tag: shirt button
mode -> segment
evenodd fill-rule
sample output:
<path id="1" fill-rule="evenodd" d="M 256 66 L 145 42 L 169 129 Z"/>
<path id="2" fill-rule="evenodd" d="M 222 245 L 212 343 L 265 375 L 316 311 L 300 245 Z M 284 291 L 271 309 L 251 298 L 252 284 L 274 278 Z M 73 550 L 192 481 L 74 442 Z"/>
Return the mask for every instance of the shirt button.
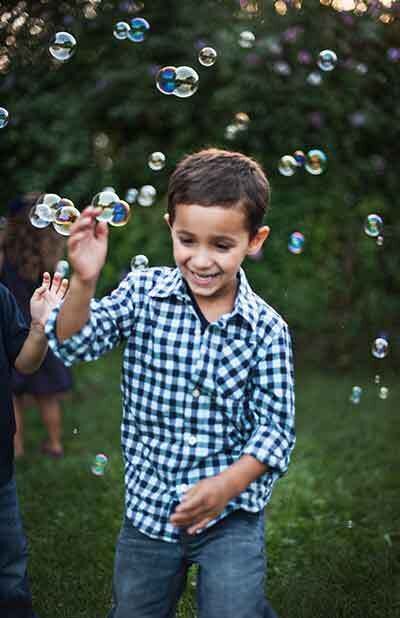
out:
<path id="1" fill-rule="evenodd" d="M 192 446 L 196 445 L 197 439 L 194 435 L 190 435 L 188 439 L 189 444 Z"/>
<path id="2" fill-rule="evenodd" d="M 192 395 L 197 398 L 201 395 L 199 394 L 201 394 L 199 389 L 197 388 L 196 388 L 192 391 Z"/>

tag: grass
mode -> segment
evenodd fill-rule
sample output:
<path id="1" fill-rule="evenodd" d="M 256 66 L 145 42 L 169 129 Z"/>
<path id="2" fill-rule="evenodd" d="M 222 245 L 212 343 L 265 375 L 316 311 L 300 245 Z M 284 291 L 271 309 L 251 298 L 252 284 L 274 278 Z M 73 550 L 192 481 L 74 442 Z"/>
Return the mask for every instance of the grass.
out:
<path id="1" fill-rule="evenodd" d="M 330 371 L 313 370 L 297 374 L 297 443 L 289 473 L 276 486 L 266 515 L 269 598 L 281 618 L 393 618 L 400 615 L 400 565 L 399 428 L 400 390 L 396 376 L 388 373 L 382 382 L 391 389 L 387 400 L 379 399 L 373 377 L 368 372 L 342 376 Z M 40 618 L 105 618 L 110 604 L 114 549 L 123 513 L 122 464 L 119 441 L 120 407 L 119 382 L 119 351 L 97 362 L 78 366 L 75 370 L 76 388 L 71 398 L 64 403 L 64 438 L 67 455 L 64 460 L 52 462 L 37 453 L 44 432 L 35 409 L 26 411 L 26 458 L 17 464 L 17 480 L 25 527 L 30 543 L 30 574 L 35 605 Z M 196 617 L 195 588 L 195 570 L 192 566 L 187 587 L 179 606 L 179 618 Z M 90 471 L 91 460 L 97 452 L 105 452 L 110 459 L 104 477 L 95 477 Z M 348 402 L 351 386 L 358 383 L 365 388 L 360 404 L 356 406 Z"/>

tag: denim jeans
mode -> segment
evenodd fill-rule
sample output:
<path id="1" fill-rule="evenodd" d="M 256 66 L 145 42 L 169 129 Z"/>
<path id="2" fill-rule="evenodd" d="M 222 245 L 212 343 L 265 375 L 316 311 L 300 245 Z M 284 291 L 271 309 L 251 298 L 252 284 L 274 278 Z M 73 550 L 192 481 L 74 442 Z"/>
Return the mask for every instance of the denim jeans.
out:
<path id="1" fill-rule="evenodd" d="M 265 598 L 264 589 L 266 567 L 264 529 L 264 511 L 257 513 L 249 513 L 243 510 L 236 510 L 209 528 L 195 535 L 188 535 L 182 528 L 178 544 L 148 537 L 133 527 L 130 521 L 125 519 L 118 540 L 115 559 L 113 586 L 113 606 L 107 618 L 175 618 L 177 604 L 185 586 L 187 571 L 191 564 L 198 564 L 197 583 L 197 618 L 278 618 Z"/>
<path id="2" fill-rule="evenodd" d="M 27 542 L 23 531 L 16 490 L 15 481 L 13 477 L 9 482 L 0 486 L 0 618 L 37 618 L 32 608 L 32 602 L 27 573 Z"/>

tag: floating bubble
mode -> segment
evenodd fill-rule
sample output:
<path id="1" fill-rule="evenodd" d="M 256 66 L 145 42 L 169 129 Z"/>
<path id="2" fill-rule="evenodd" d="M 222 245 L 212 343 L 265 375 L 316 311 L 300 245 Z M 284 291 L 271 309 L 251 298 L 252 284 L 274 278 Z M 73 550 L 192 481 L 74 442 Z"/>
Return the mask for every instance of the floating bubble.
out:
<path id="1" fill-rule="evenodd" d="M 95 456 L 91 469 L 92 473 L 97 476 L 103 476 L 108 462 L 108 457 L 101 453 Z"/>
<path id="2" fill-rule="evenodd" d="M 8 123 L 9 119 L 9 114 L 8 110 L 2 107 L 0 107 L 0 129 L 4 128 Z"/>
<path id="3" fill-rule="evenodd" d="M 240 130 L 235 124 L 229 124 L 225 129 L 225 138 L 231 141 L 235 139 L 236 136 Z"/>
<path id="4" fill-rule="evenodd" d="M 116 192 L 115 188 L 111 186 L 107 186 L 102 189 L 102 192 L 108 192 L 108 191 L 112 192 L 116 194 Z"/>
<path id="5" fill-rule="evenodd" d="M 387 356 L 389 349 L 389 344 L 387 340 L 381 337 L 379 337 L 374 340 L 372 347 L 372 355 L 376 358 L 381 359 Z"/>
<path id="6" fill-rule="evenodd" d="M 196 71 L 192 68 L 187 66 L 181 66 L 176 69 L 176 86 L 173 92 L 173 94 L 179 98 L 186 98 L 191 96 L 197 91 L 199 84 L 199 76 Z"/>
<path id="7" fill-rule="evenodd" d="M 80 214 L 79 210 L 75 207 L 72 201 L 64 198 L 59 203 L 59 208 L 57 209 L 55 218 L 52 223 L 55 230 L 60 234 L 64 236 L 69 236 L 71 228 L 73 224 L 79 218 Z"/>
<path id="8" fill-rule="evenodd" d="M 353 385 L 352 390 L 349 400 L 350 398 L 350 402 L 354 404 L 359 404 L 360 402 L 361 397 L 362 393 L 362 388 L 359 386 L 354 386 Z"/>
<path id="9" fill-rule="evenodd" d="M 327 164 L 327 157 L 323 151 L 315 149 L 308 151 L 306 158 L 305 167 L 306 171 L 313 175 L 317 175 L 321 174 L 326 170 Z"/>
<path id="10" fill-rule="evenodd" d="M 379 235 L 376 240 L 376 244 L 379 246 L 383 246 L 384 242 L 384 237 L 381 235 Z"/>
<path id="11" fill-rule="evenodd" d="M 238 130 L 247 130 L 250 122 L 250 118 L 248 114 L 244 112 L 237 112 L 234 117 L 234 123 Z"/>
<path id="12" fill-rule="evenodd" d="M 322 50 L 319 54 L 317 63 L 319 68 L 324 71 L 332 71 L 336 67 L 337 63 L 337 56 L 335 52 L 331 50 Z"/>
<path id="13" fill-rule="evenodd" d="M 0 216 L 0 231 L 5 230 L 5 229 L 7 225 L 7 218 L 2 216 Z"/>
<path id="14" fill-rule="evenodd" d="M 52 222 L 55 220 L 56 212 L 58 208 L 58 205 L 61 199 L 60 195 L 54 194 L 43 194 L 39 199 L 36 204 L 36 212 L 39 217 L 40 218 L 45 221 Z"/>
<path id="15" fill-rule="evenodd" d="M 294 157 L 290 155 L 285 155 L 280 158 L 278 165 L 278 171 L 283 175 L 288 177 L 294 175 L 296 171 L 298 166 L 296 161 Z"/>
<path id="16" fill-rule="evenodd" d="M 256 37 L 255 36 L 253 32 L 249 31 L 242 31 L 239 36 L 239 46 L 246 49 L 251 48 L 254 46 Z"/>
<path id="17" fill-rule="evenodd" d="M 76 435 L 79 433 L 79 430 L 76 426 L 73 430 L 73 434 Z"/>
<path id="18" fill-rule="evenodd" d="M 213 66 L 215 63 L 217 57 L 217 53 L 215 49 L 211 47 L 205 47 L 200 50 L 198 57 L 198 60 L 200 64 L 206 67 Z"/>
<path id="19" fill-rule="evenodd" d="M 376 374 L 374 380 L 375 384 L 378 384 L 376 385 L 380 384 L 380 379 L 381 379 L 379 374 Z"/>
<path id="20" fill-rule="evenodd" d="M 50 223 L 49 221 L 45 221 L 43 220 L 37 215 L 36 210 L 36 206 L 32 206 L 29 213 L 28 217 L 30 221 L 31 224 L 35 227 L 39 229 L 47 227 Z"/>
<path id="21" fill-rule="evenodd" d="M 387 398 L 389 394 L 389 390 L 387 387 L 383 386 L 379 388 L 379 398 L 383 400 L 387 399 Z"/>
<path id="22" fill-rule="evenodd" d="M 59 272 L 63 278 L 67 277 L 68 274 L 70 269 L 69 264 L 67 260 L 60 260 L 56 265 L 55 272 Z"/>
<path id="23" fill-rule="evenodd" d="M 42 203 L 36 205 L 36 213 L 39 218 L 44 221 L 50 222 L 54 221 L 55 217 L 55 211 L 51 209 L 48 205 Z"/>
<path id="24" fill-rule="evenodd" d="M 156 76 L 156 85 L 158 90 L 164 94 L 168 95 L 172 95 L 177 85 L 176 79 L 176 75 L 177 69 L 173 66 L 166 66 L 159 70 Z"/>
<path id="25" fill-rule="evenodd" d="M 143 270 L 149 267 L 149 262 L 148 258 L 144 255 L 139 254 L 139 255 L 134 256 L 131 260 L 130 265 L 131 270 Z"/>
<path id="26" fill-rule="evenodd" d="M 118 195 L 114 191 L 110 190 L 104 190 L 94 196 L 92 200 L 92 206 L 102 209 L 102 212 L 95 218 L 99 221 L 103 221 L 108 222 L 112 219 L 113 215 L 113 211 L 115 204 L 120 201 Z"/>
<path id="27" fill-rule="evenodd" d="M 123 21 L 119 21 L 121 22 L 116 23 L 114 27 L 113 34 L 114 37 L 119 40 L 123 40 L 127 38 L 131 28 L 129 24 Z"/>
<path id="28" fill-rule="evenodd" d="M 319 86 L 322 82 L 322 76 L 319 72 L 315 71 L 313 72 L 312 72 L 307 76 L 306 80 L 309 85 L 315 86 Z"/>
<path id="29" fill-rule="evenodd" d="M 50 54 L 57 60 L 61 62 L 67 61 L 72 57 L 76 50 L 76 40 L 74 36 L 66 32 L 59 32 L 55 34 L 55 35 L 50 45 L 49 50 Z"/>
<path id="30" fill-rule="evenodd" d="M 364 231 L 368 236 L 373 237 L 377 237 L 381 234 L 383 227 L 383 219 L 379 215 L 375 214 L 369 214 L 366 218 L 364 224 Z"/>
<path id="31" fill-rule="evenodd" d="M 293 232 L 290 236 L 288 246 L 289 251 L 294 254 L 301 254 L 304 248 L 305 239 L 303 234 L 299 232 Z"/>
<path id="32" fill-rule="evenodd" d="M 126 225 L 130 218 L 131 212 L 129 204 L 126 201 L 120 200 L 114 205 L 112 217 L 108 222 L 110 226 L 119 227 Z"/>
<path id="33" fill-rule="evenodd" d="M 148 166 L 154 171 L 159 171 L 163 169 L 165 165 L 166 161 L 166 159 L 165 155 L 161 152 L 157 151 L 158 152 L 153 152 L 149 157 L 148 162 Z"/>
<path id="34" fill-rule="evenodd" d="M 129 204 L 133 204 L 136 200 L 139 192 L 138 191 L 136 188 L 129 188 L 126 193 L 125 198 L 125 199 Z"/>
<path id="35" fill-rule="evenodd" d="M 305 153 L 301 150 L 296 150 L 293 155 L 294 160 L 295 159 L 297 167 L 303 167 L 306 161 L 306 157 Z"/>
<path id="36" fill-rule="evenodd" d="M 154 202 L 157 194 L 156 190 L 153 186 L 149 185 L 145 185 L 140 188 L 139 194 L 137 200 L 138 204 L 145 207 L 151 206 Z"/>
<path id="37" fill-rule="evenodd" d="M 143 42 L 149 29 L 150 29 L 150 25 L 146 19 L 138 17 L 139 18 L 133 18 L 130 22 L 130 29 L 128 33 L 128 37 L 131 41 L 136 42 Z"/>

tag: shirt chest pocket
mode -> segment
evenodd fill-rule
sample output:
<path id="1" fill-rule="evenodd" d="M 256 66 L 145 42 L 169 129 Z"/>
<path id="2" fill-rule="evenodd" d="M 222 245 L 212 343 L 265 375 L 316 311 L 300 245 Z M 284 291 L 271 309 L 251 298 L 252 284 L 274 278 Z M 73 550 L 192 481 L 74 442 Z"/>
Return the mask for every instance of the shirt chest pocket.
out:
<path id="1" fill-rule="evenodd" d="M 213 383 L 210 389 L 211 398 L 216 400 L 217 404 L 228 406 L 237 406 L 244 403 L 250 370 L 250 366 L 254 353 L 254 347 L 247 342 L 239 339 L 225 342 L 221 349 L 219 357 L 214 370 Z"/>

